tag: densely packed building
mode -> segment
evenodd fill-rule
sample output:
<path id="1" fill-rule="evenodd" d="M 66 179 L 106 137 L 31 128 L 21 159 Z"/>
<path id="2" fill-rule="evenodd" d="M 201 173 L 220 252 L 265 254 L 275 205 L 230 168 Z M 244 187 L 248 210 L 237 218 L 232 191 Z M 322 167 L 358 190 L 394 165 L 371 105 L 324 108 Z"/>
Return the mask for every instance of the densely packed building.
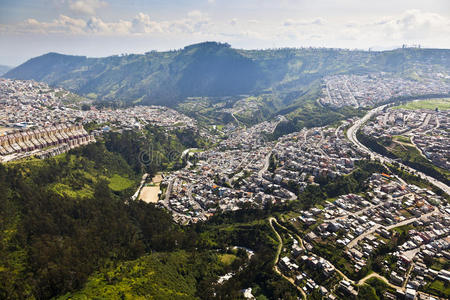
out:
<path id="1" fill-rule="evenodd" d="M 62 153 L 74 147 L 96 141 L 94 137 L 86 132 L 82 125 L 93 123 L 103 126 L 103 129 L 115 129 L 119 130 L 134 129 L 140 129 L 148 125 L 160 126 L 168 129 L 179 128 L 196 128 L 196 121 L 170 108 L 157 106 L 137 106 L 120 109 L 99 109 L 90 106 L 90 102 L 59 88 L 53 88 L 44 83 L 18 80 L 0 79 L 0 161 L 8 161 L 23 158 L 29 156 L 34 156 L 43 158 Z M 83 103 L 88 109 L 79 109 Z M 100 129 L 97 133 L 101 133 Z"/>
<path id="2" fill-rule="evenodd" d="M 45 158 L 65 152 L 73 148 L 93 142 L 95 142 L 94 136 L 88 134 L 82 125 L 58 125 L 37 129 L 14 131 L 16 132 L 6 135 L 0 136 L 0 161 L 8 161 L 22 158 L 33 155 L 41 158 Z"/>
<path id="3" fill-rule="evenodd" d="M 449 131 L 450 127 L 450 110 L 443 110 L 445 111 L 422 109 L 417 110 L 395 109 L 389 109 L 377 115 L 373 121 L 369 121 L 363 129 L 362 132 L 367 135 L 372 137 L 384 139 L 385 138 L 390 139 L 394 136 L 402 135 L 410 138 L 411 143 L 419 150 L 422 155 L 438 166 L 445 169 L 450 170 L 450 135 Z"/>
<path id="4" fill-rule="evenodd" d="M 375 73 L 367 75 L 338 75 L 328 76 L 323 79 L 322 92 L 322 96 L 319 100 L 321 104 L 334 107 L 351 106 L 357 107 L 372 106 L 385 102 L 391 99 L 405 97 L 426 95 L 445 94 L 450 93 L 450 85 L 448 75 L 444 79 L 442 73 L 428 73 L 424 72 L 419 74 L 420 80 L 416 80 L 404 78 L 386 73 Z"/>

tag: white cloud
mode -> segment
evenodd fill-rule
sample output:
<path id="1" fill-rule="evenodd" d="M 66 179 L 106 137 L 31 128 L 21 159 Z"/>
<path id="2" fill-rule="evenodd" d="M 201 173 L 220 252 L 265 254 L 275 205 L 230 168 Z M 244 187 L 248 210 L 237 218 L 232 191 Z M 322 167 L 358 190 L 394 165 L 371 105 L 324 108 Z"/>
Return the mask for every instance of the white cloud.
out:
<path id="1" fill-rule="evenodd" d="M 188 17 L 196 19 L 201 19 L 207 17 L 204 13 L 198 10 L 194 10 L 187 13 Z"/>
<path id="2" fill-rule="evenodd" d="M 139 13 L 132 21 L 131 24 L 132 22 L 131 32 L 134 33 L 147 34 L 155 32 L 163 32 L 163 30 L 161 24 L 157 22 L 150 19 L 150 16 L 143 13 Z"/>
<path id="3" fill-rule="evenodd" d="M 324 20 L 319 18 L 311 20 L 296 20 L 288 19 L 284 21 L 278 30 L 280 39 L 290 40 L 300 42 L 304 45 L 317 45 L 318 41 L 323 45 L 354 48 L 366 48 L 371 46 L 392 47 L 399 46 L 404 43 L 409 44 L 421 44 L 430 47 L 450 47 L 448 36 L 450 36 L 450 19 L 440 14 L 421 11 L 422 10 L 407 10 L 400 14 L 378 18 L 368 19 L 364 21 L 348 19 L 339 21 L 335 20 Z M 318 36 L 322 37 L 322 42 L 317 39 Z"/>
<path id="4" fill-rule="evenodd" d="M 298 26 L 317 25 L 323 25 L 326 23 L 325 19 L 319 17 L 311 20 L 298 20 L 288 19 L 284 21 L 283 25 L 286 26 Z"/>
<path id="5" fill-rule="evenodd" d="M 24 34 L 28 33 L 45 34 L 57 34 L 61 33 L 70 34 L 84 34 L 87 22 L 82 19 L 72 18 L 65 15 L 61 15 L 56 19 L 55 19 L 50 22 L 40 22 L 37 20 L 32 18 L 28 19 L 23 22 L 13 25 L 0 25 L 0 33 L 11 33 Z"/>
<path id="6" fill-rule="evenodd" d="M 41 22 L 35 19 L 28 19 L 18 24 L 10 25 L 0 24 L 0 33 L 7 34 L 15 33 L 16 34 L 30 33 L 53 34 L 88 35 L 139 35 L 162 34 L 207 34 L 213 26 L 210 20 L 209 16 L 199 11 L 191 11 L 185 18 L 169 21 L 153 21 L 148 14 L 138 13 L 132 20 L 120 20 L 112 22 L 108 22 L 97 16 L 92 16 L 85 20 L 82 18 L 73 18 L 65 15 L 61 15 L 56 19 L 49 22 Z"/>
<path id="7" fill-rule="evenodd" d="M 0 24 L 0 35 L 9 35 L 29 33 L 49 35 L 53 34 L 101 36 L 137 36 L 158 37 L 177 40 L 216 40 L 252 44 L 260 46 L 272 47 L 272 43 L 282 46 L 322 46 L 356 48 L 367 48 L 371 46 L 399 46 L 404 43 L 438 47 L 450 47 L 450 19 L 441 14 L 426 12 L 418 10 L 409 10 L 397 15 L 380 17 L 364 20 L 347 19 L 343 20 L 315 18 L 311 19 L 288 19 L 282 22 L 259 19 L 244 20 L 233 18 L 220 21 L 199 10 L 194 10 L 189 12 L 183 17 L 171 20 L 155 20 L 149 15 L 141 12 L 131 19 L 125 20 L 107 21 L 98 16 L 80 17 L 72 17 L 61 15 L 53 20 L 44 22 L 31 18 L 16 24 Z"/>
<path id="8" fill-rule="evenodd" d="M 433 36 L 446 37 L 447 39 L 450 35 L 450 20 L 436 13 L 423 12 L 419 10 L 409 10 L 398 16 L 389 18 L 385 18 L 380 21 L 373 27 L 381 28 L 387 37 L 402 38 L 409 40 L 412 39 L 427 39 Z"/>
<path id="9" fill-rule="evenodd" d="M 95 15 L 97 10 L 103 7 L 107 6 L 107 3 L 103 1 L 99 0 L 72 0 L 74 1 L 70 1 L 69 6 L 70 10 L 78 14 L 87 15 Z"/>

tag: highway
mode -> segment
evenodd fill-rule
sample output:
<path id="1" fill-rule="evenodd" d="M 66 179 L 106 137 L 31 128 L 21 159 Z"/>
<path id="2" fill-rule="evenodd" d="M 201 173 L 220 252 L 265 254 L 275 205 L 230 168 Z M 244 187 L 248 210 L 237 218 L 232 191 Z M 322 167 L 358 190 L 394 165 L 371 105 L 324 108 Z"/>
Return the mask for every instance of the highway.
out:
<path id="1" fill-rule="evenodd" d="M 357 148 L 366 153 L 369 154 L 372 160 L 378 159 L 382 164 L 388 163 L 393 165 L 395 161 L 389 158 L 383 156 L 367 148 L 367 147 L 360 143 L 356 136 L 356 132 L 374 115 L 386 107 L 386 105 L 383 105 L 368 112 L 365 116 L 358 120 L 348 129 L 347 133 L 347 137 Z M 450 187 L 442 182 L 419 171 L 415 169 L 398 162 L 397 163 L 409 172 L 414 173 L 418 176 L 428 181 L 445 192 L 450 195 Z"/>

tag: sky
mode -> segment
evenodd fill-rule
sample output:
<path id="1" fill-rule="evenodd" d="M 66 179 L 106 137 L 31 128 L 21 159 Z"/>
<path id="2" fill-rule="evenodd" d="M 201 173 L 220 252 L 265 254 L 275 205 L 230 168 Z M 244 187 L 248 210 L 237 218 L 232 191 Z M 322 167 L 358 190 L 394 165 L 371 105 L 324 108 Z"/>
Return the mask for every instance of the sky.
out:
<path id="1" fill-rule="evenodd" d="M 324 47 L 372 50 L 380 50 L 398 48 L 404 44 L 432 48 L 450 48 L 450 0 L 167 0 L 0 0 L 0 64 L 12 66 L 18 65 L 33 57 L 50 52 L 97 57 L 126 53 L 144 53 L 148 51 L 178 49 L 190 44 L 206 41 L 228 42 L 233 48 L 255 49 L 289 47 Z"/>

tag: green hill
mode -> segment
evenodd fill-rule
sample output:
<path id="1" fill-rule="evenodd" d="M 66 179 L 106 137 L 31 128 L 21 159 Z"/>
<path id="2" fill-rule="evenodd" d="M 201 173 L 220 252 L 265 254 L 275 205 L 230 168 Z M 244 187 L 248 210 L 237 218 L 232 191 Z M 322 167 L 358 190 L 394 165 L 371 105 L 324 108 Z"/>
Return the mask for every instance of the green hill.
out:
<path id="1" fill-rule="evenodd" d="M 213 252 L 194 256 L 184 251 L 178 251 L 176 252 L 162 252 L 144 256 L 134 261 L 122 263 L 116 268 L 112 270 L 105 270 L 90 277 L 84 288 L 80 291 L 73 294 L 69 294 L 59 298 L 60 300 L 67 299 L 124 299 L 199 299 L 195 297 L 197 282 L 201 280 L 201 276 L 211 276 L 203 271 L 209 268 L 214 269 L 209 266 L 215 263 L 219 270 L 217 255 Z"/>
<path id="2" fill-rule="evenodd" d="M 32 59 L 6 73 L 4 77 L 19 79 L 32 79 L 63 87 L 77 93 L 101 100 L 120 100 L 126 103 L 160 104 L 173 105 L 188 97 L 204 96 L 213 97 L 234 96 L 244 94 L 256 94 L 266 91 L 281 91 L 285 93 L 301 90 L 327 75 L 342 73 L 363 73 L 381 71 L 392 72 L 409 76 L 412 70 L 418 68 L 433 68 L 446 71 L 450 70 L 450 50 L 430 49 L 401 49 L 380 52 L 354 51 L 339 49 L 313 48 L 262 50 L 250 50 L 232 49 L 230 45 L 213 42 L 207 42 L 188 46 L 177 51 L 159 52 L 154 51 L 139 55 L 112 56 L 103 58 L 90 58 L 83 56 L 75 56 L 50 53 Z M 291 100 L 297 99 L 294 94 Z"/>

